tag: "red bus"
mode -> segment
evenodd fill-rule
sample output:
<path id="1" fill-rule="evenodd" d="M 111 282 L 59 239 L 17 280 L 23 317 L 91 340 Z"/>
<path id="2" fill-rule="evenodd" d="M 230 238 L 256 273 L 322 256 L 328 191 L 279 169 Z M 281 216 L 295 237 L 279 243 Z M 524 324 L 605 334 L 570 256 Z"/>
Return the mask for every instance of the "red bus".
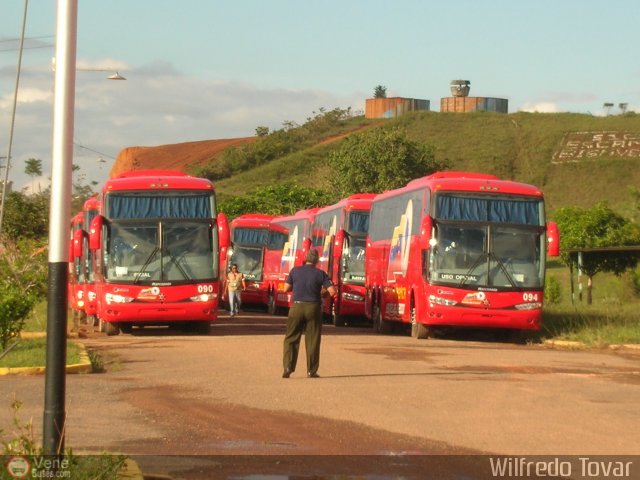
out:
<path id="1" fill-rule="evenodd" d="M 239 271 L 244 274 L 247 288 L 241 294 L 242 304 L 268 307 L 270 300 L 274 296 L 275 286 L 269 279 L 273 278 L 273 267 L 279 264 L 283 248 L 288 238 L 288 231 L 285 227 L 272 223 L 274 216 L 262 214 L 246 214 L 235 218 L 230 224 L 231 234 L 231 249 L 229 255 L 228 265 L 237 264 Z"/>
<path id="2" fill-rule="evenodd" d="M 499 179 L 492 175 L 458 172 L 441 172 L 411 181 L 405 187 L 379 194 L 372 203 L 366 262 L 366 311 L 377 332 L 384 333 L 390 331 L 396 322 L 411 324 L 412 337 L 427 338 L 433 326 L 456 326 L 500 328 L 518 332 L 539 329 L 542 311 L 546 255 L 558 256 L 558 226 L 546 221 L 543 194 L 534 186 Z"/>
<path id="3" fill-rule="evenodd" d="M 230 242 L 227 220 L 223 213 L 217 214 L 215 192 L 211 182 L 176 171 L 154 170 L 142 170 L 124 173 L 106 182 L 99 197 L 102 212 L 93 219 L 89 236 L 89 245 L 95 256 L 95 274 L 98 322 L 108 334 L 129 333 L 134 326 L 159 325 L 192 325 L 201 333 L 209 332 L 210 322 L 217 318 L 219 291 L 219 268 Z"/>
<path id="4" fill-rule="evenodd" d="M 89 247 L 88 237 L 85 233 L 82 244 L 82 261 L 84 265 L 85 275 L 84 290 L 84 310 L 86 317 L 87 324 L 93 326 L 96 320 L 97 306 L 97 299 L 95 285 L 95 277 L 94 252 Z M 83 232 L 89 232 L 92 220 L 100 213 L 100 206 L 96 195 L 84 202 L 83 209 Z"/>
<path id="5" fill-rule="evenodd" d="M 84 286 L 86 275 L 86 271 L 82 256 L 82 247 L 85 237 L 83 229 L 83 213 L 79 212 L 71 218 L 70 231 L 69 256 L 70 260 L 68 270 L 68 304 L 71 311 L 74 327 L 76 327 L 85 314 L 85 297 Z"/>
<path id="6" fill-rule="evenodd" d="M 271 222 L 288 230 L 288 238 L 279 253 L 271 258 L 269 264 L 264 267 L 268 270 L 267 281 L 275 287 L 268 299 L 268 311 L 272 313 L 289 309 L 291 305 L 291 292 L 284 292 L 284 286 L 287 276 L 292 268 L 303 264 L 306 254 L 311 247 L 311 231 L 316 213 L 320 208 L 301 210 L 292 215 L 275 217 Z"/>
<path id="7" fill-rule="evenodd" d="M 313 227 L 312 244 L 320 256 L 318 267 L 327 273 L 334 284 L 337 293 L 336 298 L 323 298 L 323 312 L 330 316 L 334 325 L 345 326 L 348 318 L 365 317 L 365 261 L 366 241 L 369 225 L 369 213 L 375 194 L 363 193 L 350 196 L 333 205 L 322 208 L 316 213 Z"/>

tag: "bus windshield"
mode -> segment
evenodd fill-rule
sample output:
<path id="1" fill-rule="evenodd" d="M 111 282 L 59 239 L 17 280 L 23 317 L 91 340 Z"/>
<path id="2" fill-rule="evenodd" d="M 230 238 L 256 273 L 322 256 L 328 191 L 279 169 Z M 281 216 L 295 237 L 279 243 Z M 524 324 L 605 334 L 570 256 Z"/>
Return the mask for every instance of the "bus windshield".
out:
<path id="1" fill-rule="evenodd" d="M 544 250 L 542 230 L 538 227 L 523 225 L 499 225 L 495 224 L 475 225 L 453 222 L 437 222 L 430 256 L 429 274 L 431 283 L 470 288 L 498 290 L 532 288 L 542 288 L 544 276 Z"/>
<path id="2" fill-rule="evenodd" d="M 263 272 L 262 266 L 263 248 L 261 247 L 253 247 L 237 245 L 233 247 L 233 251 L 229 264 L 238 264 L 238 271 L 244 274 L 245 278 L 252 281 L 261 281 Z"/>
<path id="3" fill-rule="evenodd" d="M 365 257 L 366 237 L 360 236 L 349 236 L 347 241 L 344 242 L 343 259 L 344 264 L 343 275 L 343 281 L 346 283 L 364 285 L 365 281 Z"/>
<path id="4" fill-rule="evenodd" d="M 166 220 L 158 222 L 150 221 L 112 221 L 108 226 L 109 231 L 104 260 L 106 280 L 121 283 L 145 284 L 170 283 L 189 283 L 195 281 L 209 281 L 217 278 L 217 260 L 213 253 L 217 247 L 217 229 L 212 227 L 209 221 Z"/>

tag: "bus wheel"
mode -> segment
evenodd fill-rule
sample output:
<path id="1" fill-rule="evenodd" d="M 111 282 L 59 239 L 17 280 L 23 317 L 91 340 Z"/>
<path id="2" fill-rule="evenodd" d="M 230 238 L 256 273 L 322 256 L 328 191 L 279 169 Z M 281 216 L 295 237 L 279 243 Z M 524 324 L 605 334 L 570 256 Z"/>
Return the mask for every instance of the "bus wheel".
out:
<path id="1" fill-rule="evenodd" d="M 391 322 L 382 319 L 381 309 L 378 303 L 374 303 L 373 308 L 373 327 L 376 332 L 382 334 L 387 334 L 392 332 L 393 326 Z"/>
<path id="2" fill-rule="evenodd" d="M 192 327 L 192 331 L 193 331 L 197 334 L 203 335 L 207 335 L 210 333 L 211 329 L 211 325 L 209 321 L 199 321 L 197 322 L 193 322 L 190 326 Z"/>
<path id="3" fill-rule="evenodd" d="M 513 343 L 518 344 L 526 344 L 528 339 L 528 331 L 517 329 L 501 329 L 499 328 L 494 330 L 493 335 L 496 341 L 501 342 Z"/>
<path id="4" fill-rule="evenodd" d="M 104 324 L 105 331 L 108 336 L 114 336 L 119 334 L 120 330 L 119 326 L 116 323 L 112 322 L 103 322 Z"/>
<path id="5" fill-rule="evenodd" d="M 428 338 L 430 331 L 429 327 L 424 324 L 417 322 L 417 318 L 415 306 L 411 306 L 411 336 L 417 339 L 424 339 Z"/>
<path id="6" fill-rule="evenodd" d="M 335 302 L 332 302 L 331 314 L 332 316 L 332 322 L 334 326 L 346 326 L 346 322 L 344 318 L 345 317 L 340 314 L 339 308 Z"/>
<path id="7" fill-rule="evenodd" d="M 275 299 L 273 291 L 270 291 L 267 298 L 267 312 L 271 315 L 275 315 L 276 312 Z"/>
<path id="8" fill-rule="evenodd" d="M 130 334 L 132 333 L 133 325 L 130 323 L 122 323 L 120 327 L 121 332 L 125 334 Z"/>

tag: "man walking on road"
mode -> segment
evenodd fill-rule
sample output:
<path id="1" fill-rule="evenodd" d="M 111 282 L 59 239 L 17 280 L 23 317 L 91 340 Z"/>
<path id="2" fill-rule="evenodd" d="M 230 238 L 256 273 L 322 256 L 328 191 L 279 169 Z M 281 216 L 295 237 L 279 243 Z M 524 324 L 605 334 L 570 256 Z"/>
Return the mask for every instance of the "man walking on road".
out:
<path id="1" fill-rule="evenodd" d="M 292 291 L 292 298 L 293 304 L 289 311 L 284 342 L 283 363 L 284 369 L 282 377 L 287 378 L 295 371 L 301 338 L 303 331 L 305 335 L 305 345 L 307 360 L 307 374 L 309 378 L 317 378 L 319 365 L 322 319 L 321 298 L 325 290 L 330 297 L 336 294 L 335 289 L 327 274 L 316 267 L 319 257 L 318 252 L 312 249 L 307 253 L 304 265 L 293 268 L 290 272 L 285 284 L 285 292 Z"/>

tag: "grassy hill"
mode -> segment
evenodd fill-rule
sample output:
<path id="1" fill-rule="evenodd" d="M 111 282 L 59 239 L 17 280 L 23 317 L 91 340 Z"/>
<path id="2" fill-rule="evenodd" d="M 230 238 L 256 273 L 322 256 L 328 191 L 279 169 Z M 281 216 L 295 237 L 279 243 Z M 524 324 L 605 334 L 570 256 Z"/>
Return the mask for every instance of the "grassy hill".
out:
<path id="1" fill-rule="evenodd" d="M 563 206 L 589 207 L 600 200 L 606 200 L 612 208 L 629 218 L 635 213 L 628 207 L 630 199 L 629 187 L 640 188 L 640 116 L 633 113 L 604 117 L 568 113 L 546 114 L 529 113 L 499 114 L 482 112 L 464 113 L 418 112 L 387 120 L 366 120 L 361 117 L 349 119 L 352 135 L 356 135 L 364 128 L 381 128 L 404 127 L 410 139 L 435 146 L 437 159 L 446 160 L 452 170 L 464 170 L 492 173 L 501 177 L 533 184 L 541 188 L 545 195 L 549 212 Z M 249 191 L 257 187 L 294 179 L 301 185 L 322 188 L 331 173 L 326 165 L 331 151 L 340 147 L 342 135 L 228 178 L 216 182 L 217 190 L 223 195 Z M 565 158 L 557 157 L 564 152 Z"/>

